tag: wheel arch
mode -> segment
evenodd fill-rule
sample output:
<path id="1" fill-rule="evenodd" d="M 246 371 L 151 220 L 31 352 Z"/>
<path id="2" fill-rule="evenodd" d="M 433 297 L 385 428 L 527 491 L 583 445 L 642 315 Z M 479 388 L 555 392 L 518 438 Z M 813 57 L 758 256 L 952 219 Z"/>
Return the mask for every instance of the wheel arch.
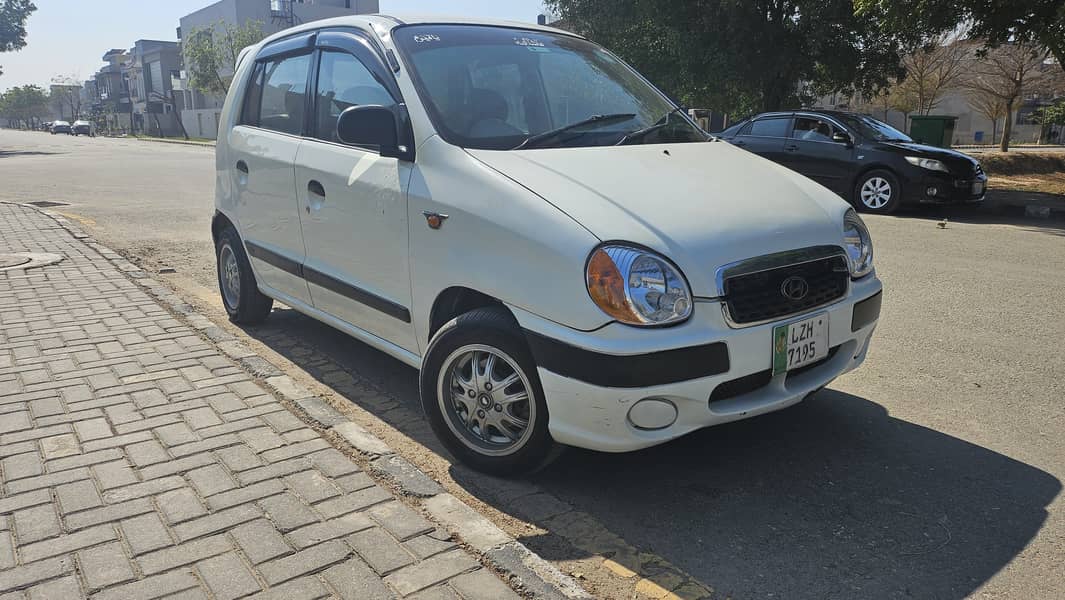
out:
<path id="1" fill-rule="evenodd" d="M 438 294 L 433 303 L 429 316 L 429 327 L 427 341 L 432 339 L 444 324 L 452 319 L 477 308 L 497 307 L 505 311 L 514 319 L 513 314 L 502 301 L 492 296 L 464 286 L 453 286 L 445 289 Z"/>
<path id="2" fill-rule="evenodd" d="M 213 242 L 217 245 L 221 232 L 227 227 L 232 227 L 236 230 L 234 223 L 223 213 L 220 211 L 216 210 L 211 222 L 211 230 Z"/>

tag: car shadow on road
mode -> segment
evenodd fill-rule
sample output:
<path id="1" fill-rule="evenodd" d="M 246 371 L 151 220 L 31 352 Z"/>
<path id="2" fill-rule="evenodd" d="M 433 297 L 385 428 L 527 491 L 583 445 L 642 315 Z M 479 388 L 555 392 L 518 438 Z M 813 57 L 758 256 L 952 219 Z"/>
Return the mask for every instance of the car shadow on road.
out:
<path id="1" fill-rule="evenodd" d="M 909 218 L 933 221 L 948 220 L 947 227 L 952 223 L 987 225 L 1008 225 L 1023 228 L 1030 231 L 1065 237 L 1065 197 L 1059 201 L 1061 207 L 1050 214 L 1049 218 L 1038 218 L 1024 215 L 1024 206 L 1008 206 L 996 205 L 980 206 L 952 205 L 938 206 L 924 206 L 900 209 L 894 216 L 901 218 Z"/>
<path id="2" fill-rule="evenodd" d="M 1047 517 L 1047 506 L 1063 487 L 1055 477 L 1000 453 L 892 416 L 876 402 L 829 389 L 790 409 L 745 421 L 702 430 L 663 446 L 626 454 L 608 454 L 570 449 L 554 465 L 524 480 L 509 482 L 478 474 L 460 465 L 451 465 L 449 475 L 468 492 L 497 510 L 532 523 L 549 534 L 522 538 L 525 543 L 549 560 L 581 559 L 590 556 L 560 524 L 568 521 L 555 510 L 529 501 L 529 494 L 544 490 L 605 526 L 641 552 L 660 556 L 726 597 L 911 597 L 964 598 L 1009 563 L 1039 531 Z M 415 370 L 326 325 L 286 309 L 278 309 L 265 326 L 247 329 L 248 333 L 298 365 L 349 402 L 361 407 L 439 455 L 447 456 L 421 415 Z M 645 568 L 645 555 L 613 559 L 655 581 Z"/>
<path id="3" fill-rule="evenodd" d="M 706 429 L 666 445 L 623 456 L 575 451 L 533 479 L 551 492 L 564 487 L 568 499 L 626 539 L 637 540 L 726 597 L 905 597 L 964 598 L 1007 565 L 1037 533 L 1047 517 L 1047 506 L 1063 487 L 1056 477 L 988 449 L 889 415 L 883 407 L 866 399 L 829 389 L 793 408 L 754 419 Z"/>
<path id="4" fill-rule="evenodd" d="M 43 151 L 13 150 L 4 150 L 0 149 L 0 158 L 23 156 L 30 156 L 49 155 L 58 154 L 58 152 Z"/>

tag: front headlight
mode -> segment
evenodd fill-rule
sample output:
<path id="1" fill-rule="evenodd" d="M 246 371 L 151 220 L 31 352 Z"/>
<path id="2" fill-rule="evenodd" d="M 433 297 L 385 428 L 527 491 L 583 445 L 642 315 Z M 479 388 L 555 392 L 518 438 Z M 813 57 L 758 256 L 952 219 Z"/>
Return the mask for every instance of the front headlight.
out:
<path id="1" fill-rule="evenodd" d="M 692 296 L 687 283 L 677 268 L 664 258 L 650 251 L 620 244 L 609 244 L 597 248 L 590 257 L 587 266 L 586 281 L 588 292 L 593 300 L 605 313 L 622 323 L 640 326 L 666 325 L 681 322 L 690 316 L 692 309 Z"/>
<path id="2" fill-rule="evenodd" d="M 866 276 L 873 268 L 873 249 L 871 236 L 867 227 L 863 221 L 853 209 L 849 209 L 846 213 L 844 219 L 844 244 L 848 255 L 851 275 L 856 278 Z"/>
<path id="3" fill-rule="evenodd" d="M 938 160 L 911 156 L 905 157 L 906 161 L 915 166 L 929 170 L 938 171 L 949 173 L 949 170 L 944 163 Z"/>

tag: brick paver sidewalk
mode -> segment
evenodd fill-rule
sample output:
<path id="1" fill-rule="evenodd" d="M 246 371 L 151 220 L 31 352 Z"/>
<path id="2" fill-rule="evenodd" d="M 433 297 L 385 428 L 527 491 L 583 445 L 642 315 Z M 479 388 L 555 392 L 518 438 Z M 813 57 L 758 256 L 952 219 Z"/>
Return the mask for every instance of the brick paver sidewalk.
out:
<path id="1" fill-rule="evenodd" d="M 0 204 L 0 252 L 51 252 L 65 257 L 60 264 L 0 275 L 0 600 L 99 598 L 236 598 L 256 594 L 288 600 L 333 596 L 361 600 L 391 597 L 446 598 L 514 598 L 514 593 L 441 530 L 395 498 L 187 325 L 176 319 L 107 260 L 48 217 L 22 205 Z"/>

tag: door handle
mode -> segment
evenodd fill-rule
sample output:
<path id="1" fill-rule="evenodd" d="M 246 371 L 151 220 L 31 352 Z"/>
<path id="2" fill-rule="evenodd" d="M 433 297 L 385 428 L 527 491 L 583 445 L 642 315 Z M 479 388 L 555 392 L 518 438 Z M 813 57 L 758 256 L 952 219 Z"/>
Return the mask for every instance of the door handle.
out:
<path id="1" fill-rule="evenodd" d="M 742 147 L 746 145 L 747 145 L 747 143 L 743 141 L 740 140 L 736 140 L 732 142 L 734 146 Z"/>
<path id="2" fill-rule="evenodd" d="M 312 194 L 324 198 L 326 194 L 324 187 L 321 183 L 315 180 L 311 180 L 308 184 L 308 191 Z"/>
<path id="3" fill-rule="evenodd" d="M 239 160 L 236 164 L 236 169 L 241 172 L 245 174 L 249 174 L 249 169 L 247 164 L 244 160 Z"/>
<path id="4" fill-rule="evenodd" d="M 789 144 L 791 145 L 786 145 L 784 148 L 785 150 L 791 152 L 796 151 L 798 150 L 798 146 L 793 144 Z"/>

